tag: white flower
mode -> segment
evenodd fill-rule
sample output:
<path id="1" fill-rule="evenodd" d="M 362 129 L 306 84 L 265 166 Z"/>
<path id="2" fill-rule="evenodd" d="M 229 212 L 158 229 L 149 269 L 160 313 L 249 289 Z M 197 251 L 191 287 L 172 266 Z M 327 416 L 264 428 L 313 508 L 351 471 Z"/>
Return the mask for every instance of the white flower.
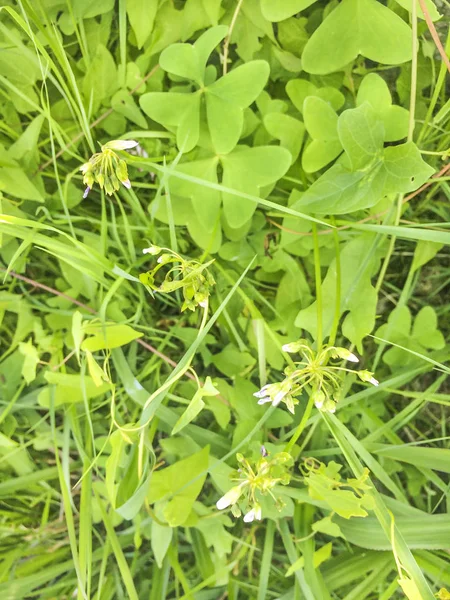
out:
<path id="1" fill-rule="evenodd" d="M 259 398 L 258 403 L 259 405 L 271 402 L 274 407 L 278 406 L 283 400 L 290 392 L 292 386 L 290 380 L 285 380 L 283 383 L 267 384 L 261 388 L 258 392 L 254 393 L 255 397 Z"/>
<path id="2" fill-rule="evenodd" d="M 150 247 L 143 249 L 143 254 L 158 255 L 161 250 L 161 248 L 155 245 L 151 245 Z"/>
<path id="3" fill-rule="evenodd" d="M 248 482 L 245 482 L 241 484 L 232 488 L 222 497 L 217 501 L 216 506 L 218 510 L 221 510 L 229 507 L 237 502 L 242 493 L 242 486 Z"/>
<path id="4" fill-rule="evenodd" d="M 116 150 L 124 150 L 136 147 L 138 144 L 138 142 L 133 140 L 113 140 L 106 143 L 106 144 L 102 146 L 102 151 L 103 149 Z"/>
<path id="5" fill-rule="evenodd" d="M 356 363 L 360 362 L 357 356 L 348 350 L 344 348 L 331 348 L 331 354 L 334 358 L 338 357 L 350 362 Z"/>
<path id="6" fill-rule="evenodd" d="M 249 523 L 254 521 L 255 520 L 261 520 L 262 516 L 262 511 L 260 505 L 255 505 L 249 512 L 244 515 L 243 520 L 244 522 Z"/>
<path id="7" fill-rule="evenodd" d="M 362 370 L 357 372 L 357 374 L 361 380 L 365 382 L 370 383 L 375 386 L 379 386 L 379 381 L 373 377 L 373 373 L 369 371 L 366 370 Z"/>
<path id="8" fill-rule="evenodd" d="M 262 405 L 269 402 L 270 404 L 272 401 L 272 399 L 270 397 L 266 396 L 267 397 L 260 398 L 257 403 L 258 405 Z"/>
<path id="9" fill-rule="evenodd" d="M 253 394 L 256 398 L 264 398 L 267 396 L 266 391 L 270 386 L 270 384 L 266 384 L 257 392 Z"/>
<path id="10" fill-rule="evenodd" d="M 281 347 L 284 352 L 293 353 L 297 352 L 298 348 L 298 344 L 296 342 L 293 342 L 285 344 Z"/>
<path id="11" fill-rule="evenodd" d="M 131 189 L 131 183 L 129 179 L 124 179 L 126 180 L 122 180 L 121 182 L 125 188 L 130 189 Z"/>

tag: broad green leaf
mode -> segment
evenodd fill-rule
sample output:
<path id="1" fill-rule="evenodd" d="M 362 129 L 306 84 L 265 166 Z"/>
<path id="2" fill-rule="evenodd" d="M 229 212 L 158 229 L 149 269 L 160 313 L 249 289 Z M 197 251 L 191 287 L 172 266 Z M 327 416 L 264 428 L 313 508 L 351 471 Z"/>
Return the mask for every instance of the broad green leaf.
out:
<path id="1" fill-rule="evenodd" d="M 204 385 L 198 389 L 188 406 L 174 426 L 171 433 L 173 435 L 180 432 L 184 427 L 194 420 L 204 407 L 206 403 L 203 401 L 203 397 L 214 396 L 220 393 L 213 385 L 210 377 L 208 376 L 205 381 Z"/>
<path id="2" fill-rule="evenodd" d="M 270 70 L 269 64 L 263 60 L 256 60 L 237 67 L 208 87 L 208 92 L 225 99 L 243 109 L 250 105 L 260 94 L 267 82 L 269 76 Z"/>
<path id="3" fill-rule="evenodd" d="M 290 79 L 286 85 L 286 91 L 290 99 L 299 112 L 303 113 L 304 102 L 307 97 L 314 96 L 320 98 L 326 102 L 336 111 L 340 109 L 344 105 L 345 99 L 344 95 L 335 87 L 327 87 L 318 88 L 310 81 L 303 79 Z"/>
<path id="4" fill-rule="evenodd" d="M 278 22 L 286 19 L 305 9 L 315 2 L 317 0 L 261 0 L 261 9 L 264 17 L 269 21 Z"/>
<path id="5" fill-rule="evenodd" d="M 441 18 L 442 15 L 439 13 L 433 0 L 425 0 L 425 4 L 432 21 L 435 21 Z M 401 6 L 410 12 L 412 11 L 413 0 L 396 0 Z M 424 19 L 424 14 L 419 0 L 416 0 L 417 9 L 417 13 L 418 17 Z"/>
<path id="6" fill-rule="evenodd" d="M 342 532 L 337 524 L 331 520 L 331 515 L 313 523 L 311 527 L 313 531 L 316 531 L 328 535 L 335 537 L 342 536 Z"/>
<path id="7" fill-rule="evenodd" d="M 278 23 L 277 28 L 277 37 L 283 50 L 287 51 L 300 58 L 305 45 L 309 37 L 307 30 L 308 20 L 307 18 L 298 18 L 292 17 Z"/>
<path id="8" fill-rule="evenodd" d="M 384 188 L 387 193 L 404 192 L 410 192 L 417 189 L 430 178 L 434 171 L 422 158 L 421 154 L 416 145 L 412 142 L 408 142 L 397 146 L 390 146 L 385 149 L 384 154 L 383 168 L 381 172 L 385 179 L 385 183 Z"/>
<path id="9" fill-rule="evenodd" d="M 84 337 L 84 333 L 82 327 L 83 316 L 77 309 L 72 316 L 72 326 L 71 331 L 74 343 L 75 350 L 78 360 L 80 360 L 80 354 L 81 344 Z"/>
<path id="10" fill-rule="evenodd" d="M 149 37 L 152 31 L 157 10 L 159 1 L 157 0 L 127 0 L 126 6 L 128 18 L 136 37 L 137 46 L 140 50 Z"/>
<path id="11" fill-rule="evenodd" d="M 21 354 L 25 357 L 22 367 L 22 375 L 28 385 L 36 378 L 36 368 L 40 361 L 39 353 L 37 348 L 33 344 L 30 339 L 27 343 L 21 342 L 19 344 L 19 350 Z"/>
<path id="12" fill-rule="evenodd" d="M 141 458 L 141 452 L 135 432 L 131 431 L 129 433 L 125 430 L 117 430 L 113 432 L 109 439 L 111 447 L 111 453 L 106 462 L 106 476 L 105 481 L 111 503 L 117 513 L 126 519 L 133 519 L 142 507 L 148 490 L 152 474 L 151 470 L 155 462 L 155 457 L 152 450 L 144 446 Z M 139 473 L 140 458 L 142 462 L 142 473 Z"/>
<path id="13" fill-rule="evenodd" d="M 193 46 L 196 52 L 200 71 L 203 75 L 203 72 L 206 68 L 207 62 L 209 57 L 213 51 L 227 35 L 228 27 L 224 25 L 217 25 L 219 26 L 212 27 L 208 29 L 194 42 Z M 208 2 L 211 6 L 212 4 L 209 0 L 205 0 L 205 7 Z"/>
<path id="14" fill-rule="evenodd" d="M 180 43 L 171 45 L 162 52 L 159 61 L 161 68 L 170 73 L 179 77 L 190 80 L 195 81 L 199 86 L 203 86 L 204 69 L 200 64 L 198 53 L 196 49 L 193 45 L 185 43 Z"/>
<path id="15" fill-rule="evenodd" d="M 256 361 L 254 357 L 247 352 L 240 351 L 232 344 L 228 344 L 218 353 L 214 355 L 214 364 L 218 370 L 229 377 L 233 377 L 242 374 L 249 366 L 254 365 Z"/>
<path id="16" fill-rule="evenodd" d="M 340 258 L 341 266 L 340 315 L 347 313 L 342 326 L 343 334 L 361 350 L 361 340 L 373 330 L 375 323 L 377 296 L 371 282 L 372 275 L 378 264 L 378 258 L 372 254 L 370 254 L 373 242 L 373 236 L 360 236 L 347 243 L 341 251 Z M 322 283 L 323 297 L 322 317 L 324 336 L 328 335 L 334 318 L 336 298 L 336 269 L 335 260 L 333 260 Z M 317 332 L 317 305 L 314 301 L 309 307 L 300 311 L 295 322 L 295 326 L 308 330 L 315 339 Z M 360 302 L 363 297 L 365 302 Z M 364 261 L 361 257 L 367 257 Z"/>
<path id="17" fill-rule="evenodd" d="M 291 153 L 291 164 L 295 162 L 300 152 L 305 132 L 305 126 L 298 120 L 288 115 L 280 113 L 273 112 L 265 115 L 263 122 L 267 130 L 274 138 L 279 139 L 281 143 L 281 147 L 285 148 Z"/>
<path id="18" fill-rule="evenodd" d="M 88 350 L 91 352 L 95 352 L 99 350 L 108 350 L 125 345 L 136 339 L 142 337 L 143 333 L 138 332 L 129 326 L 124 324 L 100 323 L 91 323 L 84 326 L 84 333 L 90 337 L 85 337 L 81 345 L 81 350 Z"/>
<path id="19" fill-rule="evenodd" d="M 243 110 L 256 100 L 266 84 L 269 76 L 270 69 L 267 62 L 259 60 L 250 62 L 238 67 L 206 88 L 206 104 L 208 125 L 215 150 L 220 154 L 229 153 L 236 145 L 241 134 L 243 125 Z"/>
<path id="20" fill-rule="evenodd" d="M 148 125 L 146 120 L 141 111 L 130 94 L 125 90 L 120 90 L 111 98 L 111 105 L 114 110 L 142 129 L 147 129 Z"/>
<path id="21" fill-rule="evenodd" d="M 78 19 L 86 19 L 95 17 L 103 14 L 108 12 L 112 10 L 114 5 L 114 0 L 103 0 L 100 2 L 93 2 L 90 0 L 77 0 L 73 7 L 74 16 Z"/>
<path id="22" fill-rule="evenodd" d="M 172 194 L 191 199 L 195 214 L 200 221 L 207 232 L 211 232 L 217 226 L 221 203 L 221 194 L 217 191 L 202 185 L 173 177 L 169 179 L 169 188 Z M 183 163 L 176 166 L 176 171 L 192 175 L 206 181 L 217 183 L 217 167 L 220 160 L 216 157 L 212 157 L 207 159 Z"/>
<path id="23" fill-rule="evenodd" d="M 338 116 L 331 106 L 324 100 L 316 96 L 309 96 L 305 98 L 303 105 L 303 114 L 306 130 L 312 139 L 308 144 L 302 154 L 302 167 L 307 172 L 314 172 L 322 168 L 337 157 L 342 151 L 342 144 L 339 139 L 337 130 L 338 124 Z"/>
<path id="24" fill-rule="evenodd" d="M 93 98 L 96 106 L 99 106 L 104 99 L 109 98 L 117 91 L 118 87 L 117 67 L 113 57 L 107 48 L 103 44 L 98 44 L 95 54 L 83 80 L 83 93 L 88 103 Z"/>
<path id="25" fill-rule="evenodd" d="M 412 319 L 411 314 L 407 306 L 399 306 L 390 313 L 387 323 L 381 326 L 376 332 L 376 336 L 397 344 L 420 354 L 427 355 L 427 350 L 438 350 L 445 347 L 445 340 L 438 328 L 436 311 L 430 306 L 425 306 L 418 313 L 411 329 Z M 392 368 L 405 366 L 420 362 L 420 358 L 400 348 L 393 347 L 383 354 L 383 361 Z"/>
<path id="26" fill-rule="evenodd" d="M 360 107 L 344 111 L 338 120 L 338 133 L 346 154 L 346 160 L 342 160 L 329 169 L 308 189 L 297 205 L 319 214 L 343 214 L 371 207 L 388 194 L 413 191 L 422 185 L 434 171 L 422 158 L 415 144 L 411 142 L 383 149 L 383 126 L 368 103 L 364 103 Z"/>
<path id="27" fill-rule="evenodd" d="M 232 104 L 225 98 L 207 93 L 206 100 L 207 119 L 213 145 L 218 154 L 228 154 L 237 144 L 242 132 L 244 120 L 243 111 L 239 106 Z"/>
<path id="28" fill-rule="evenodd" d="M 103 370 L 98 364 L 90 351 L 85 350 L 89 374 L 97 387 L 101 386 L 106 378 L 105 374 Z"/>
<path id="29" fill-rule="evenodd" d="M 332 542 L 326 544 L 313 553 L 313 565 L 316 569 L 324 562 L 331 557 L 332 549 Z M 284 577 L 289 577 L 298 569 L 304 567 L 305 561 L 304 557 L 302 556 L 289 567 Z"/>
<path id="30" fill-rule="evenodd" d="M 46 371 L 45 378 L 49 384 L 55 386 L 53 391 L 47 386 L 38 394 L 38 401 L 41 406 L 49 408 L 51 400 L 55 407 L 65 404 L 82 403 L 85 397 L 89 400 L 97 397 L 105 393 L 111 389 L 111 384 L 105 383 L 101 386 L 97 386 L 92 378 L 86 375 L 84 377 L 80 375 L 60 373 L 53 371 Z"/>
<path id="31" fill-rule="evenodd" d="M 24 171 L 20 168 L 12 167 L 0 167 L 0 190 L 16 198 L 38 202 L 44 202 L 44 199 L 40 191 L 35 186 Z"/>
<path id="32" fill-rule="evenodd" d="M 39 136 L 44 122 L 44 115 L 40 115 L 32 120 L 28 126 L 18 139 L 8 148 L 8 155 L 12 158 L 18 160 L 25 158 L 29 155 L 35 154 L 39 140 Z"/>
<path id="33" fill-rule="evenodd" d="M 411 268 L 413 272 L 417 270 L 435 257 L 438 252 L 442 249 L 443 245 L 444 244 L 440 243 L 429 241 L 419 240 L 415 247 L 413 261 Z"/>
<path id="34" fill-rule="evenodd" d="M 376 113 L 367 103 L 356 109 L 345 110 L 340 116 L 338 122 L 338 132 L 340 140 L 348 157 L 351 166 L 351 170 L 355 171 L 364 167 L 376 159 L 383 147 L 383 143 L 384 129 L 383 124 L 377 117 Z"/>
<path id="35" fill-rule="evenodd" d="M 418 510 L 415 515 L 399 516 L 394 517 L 396 525 L 410 549 L 443 549 L 447 547 L 450 533 L 450 519 L 448 514 L 437 514 L 431 515 Z M 380 551 L 388 551 L 392 549 L 391 541 L 386 535 L 376 518 L 369 516 L 364 519 L 348 520 L 338 517 L 333 518 L 342 530 L 343 537 L 350 543 L 368 549 L 372 549 Z M 416 526 L 420 522 L 420 527 Z"/>
<path id="36" fill-rule="evenodd" d="M 412 55 L 411 30 L 407 24 L 395 13 L 376 0 L 343 0 L 325 19 L 306 44 L 302 57 L 303 68 L 306 72 L 317 74 L 325 74 L 340 70 L 355 59 L 360 54 L 366 58 L 384 64 L 399 64 L 409 61 Z"/>
<path id="37" fill-rule="evenodd" d="M 162 568 L 163 561 L 172 540 L 173 534 L 173 529 L 172 527 L 160 525 L 156 520 L 152 520 L 151 529 L 151 547 L 157 564 L 159 568 Z"/>
<path id="38" fill-rule="evenodd" d="M 199 452 L 168 467 L 160 470 L 154 471 L 147 497 L 150 504 L 166 499 L 163 510 L 164 516 L 170 526 L 175 527 L 184 524 L 190 515 L 193 505 L 203 486 L 206 476 L 205 472 L 208 467 L 209 447 L 207 446 Z"/>
<path id="39" fill-rule="evenodd" d="M 292 53 L 288 51 L 280 49 L 276 46 L 272 46 L 272 52 L 279 62 L 284 69 L 290 72 L 298 74 L 302 69 L 302 64 L 301 59 Z"/>
<path id="40" fill-rule="evenodd" d="M 274 183 L 286 173 L 291 163 L 291 154 L 283 148 L 269 146 L 251 148 L 238 148 L 233 152 L 221 158 L 223 169 L 223 185 L 258 197 L 262 192 L 262 188 Z M 229 225 L 234 228 L 238 228 L 247 222 L 252 216 L 256 208 L 256 203 L 228 193 L 223 193 L 224 214 Z"/>
<path id="41" fill-rule="evenodd" d="M 313 499 L 323 501 L 330 506 L 333 512 L 346 519 L 353 517 L 364 517 L 368 515 L 365 509 L 367 499 L 363 491 L 371 487 L 364 483 L 364 479 L 342 481 L 339 472 L 341 466 L 332 461 L 327 465 L 321 464 L 318 469 L 309 472 L 305 479 L 309 494 Z M 341 489 L 343 485 L 346 489 Z"/>
<path id="42" fill-rule="evenodd" d="M 177 146 L 185 152 L 188 152 L 196 146 L 199 138 L 200 118 L 200 107 L 201 97 L 199 93 L 190 94 L 178 93 L 150 92 L 140 97 L 140 104 L 145 113 L 152 119 L 168 128 L 170 131 L 175 130 L 177 135 Z"/>
<path id="43" fill-rule="evenodd" d="M 382 120 L 384 127 L 384 137 L 385 141 L 395 141 L 403 138 L 407 136 L 409 123 L 409 111 L 402 107 L 393 105 L 390 92 L 387 84 L 377 73 L 369 73 L 362 81 L 358 90 L 356 102 L 357 106 L 359 106 L 366 102 L 370 104 L 378 117 Z"/>
<path id="44" fill-rule="evenodd" d="M 371 443 L 368 447 L 372 453 L 403 463 L 411 464 L 415 467 L 439 471 L 445 473 L 450 473 L 450 449 L 435 447 L 428 447 L 421 445 L 412 445 L 408 444 L 396 445 L 381 444 Z"/>
<path id="45" fill-rule="evenodd" d="M 402 577 L 397 580 L 404 593 L 409 600 L 422 600 L 423 597 L 415 582 L 408 577 Z"/>

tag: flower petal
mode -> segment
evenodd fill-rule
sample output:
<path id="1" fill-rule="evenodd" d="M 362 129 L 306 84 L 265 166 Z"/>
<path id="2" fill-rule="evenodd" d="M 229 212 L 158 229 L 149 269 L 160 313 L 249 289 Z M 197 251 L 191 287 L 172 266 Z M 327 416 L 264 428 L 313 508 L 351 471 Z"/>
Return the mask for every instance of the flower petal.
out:
<path id="1" fill-rule="evenodd" d="M 248 523 L 252 522 L 255 518 L 256 517 L 255 513 L 255 509 L 251 509 L 249 512 L 244 515 L 243 520 L 244 522 Z"/>
<path id="2" fill-rule="evenodd" d="M 138 144 L 138 142 L 134 140 L 113 140 L 106 143 L 106 144 L 102 146 L 102 149 L 120 150 L 124 150 L 136 147 Z"/>
<path id="3" fill-rule="evenodd" d="M 121 181 L 122 184 L 125 188 L 130 189 L 132 188 L 131 183 L 129 179 L 128 179 Z"/>
<path id="4" fill-rule="evenodd" d="M 227 499 L 226 493 L 224 496 L 219 499 L 216 503 L 216 508 L 219 510 L 225 509 L 231 505 L 230 499 L 228 497 Z"/>
<path id="5" fill-rule="evenodd" d="M 91 189 L 90 186 L 87 186 L 83 194 L 83 199 L 85 199 L 88 195 Z"/>
<path id="6" fill-rule="evenodd" d="M 272 400 L 271 398 L 267 396 L 267 397 L 260 398 L 257 403 L 258 405 L 262 405 L 269 402 L 269 403 L 273 401 Z"/>

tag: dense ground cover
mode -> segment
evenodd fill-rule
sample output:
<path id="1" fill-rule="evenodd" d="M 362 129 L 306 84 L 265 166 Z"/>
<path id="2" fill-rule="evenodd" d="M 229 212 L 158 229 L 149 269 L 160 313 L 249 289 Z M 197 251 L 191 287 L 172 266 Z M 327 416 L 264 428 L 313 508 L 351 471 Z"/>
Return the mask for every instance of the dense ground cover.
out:
<path id="1" fill-rule="evenodd" d="M 0 593 L 2 598 L 161 599 L 417 599 L 450 598 L 450 470 L 448 381 L 450 196 L 449 4 L 445 1 L 313 0 L 18 0 L 5 3 L 0 12 L 0 407 Z"/>

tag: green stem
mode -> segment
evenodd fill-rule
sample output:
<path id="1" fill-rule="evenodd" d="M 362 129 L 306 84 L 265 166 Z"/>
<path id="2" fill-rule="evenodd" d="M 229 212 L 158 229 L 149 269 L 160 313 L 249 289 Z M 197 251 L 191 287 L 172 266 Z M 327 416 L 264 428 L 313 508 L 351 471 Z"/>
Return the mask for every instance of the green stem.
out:
<path id="1" fill-rule="evenodd" d="M 312 392 L 311 393 L 305 411 L 299 424 L 292 437 L 286 445 L 283 452 L 290 452 L 302 433 L 311 414 L 314 401 L 314 396 Z"/>
<path id="2" fill-rule="evenodd" d="M 315 222 L 312 223 L 312 228 L 314 247 L 314 256 L 315 278 L 316 293 L 317 313 L 317 350 L 320 351 L 323 343 L 322 320 L 322 299 L 321 276 L 320 254 L 317 230 L 317 226 Z"/>
<path id="3" fill-rule="evenodd" d="M 152 393 L 143 407 L 142 412 L 144 413 L 147 408 L 156 397 L 164 391 L 169 388 L 177 381 L 181 378 L 190 367 L 192 360 L 193 356 L 184 367 L 184 368 L 174 375 L 166 380 L 165 383 Z M 207 299 L 204 309 L 202 319 L 199 330 L 197 336 L 198 337 L 200 336 L 206 324 L 207 317 L 208 313 L 208 308 L 209 304 Z M 146 424 L 140 426 L 138 429 L 145 428 L 148 423 L 144 423 Z"/>
<path id="4" fill-rule="evenodd" d="M 335 342 L 340 318 L 341 312 L 341 268 L 340 255 L 339 236 L 337 230 L 333 229 L 333 235 L 335 248 L 336 280 L 335 313 L 328 344 L 332 347 Z M 336 224 L 333 216 L 331 219 L 334 228 Z"/>
<path id="5" fill-rule="evenodd" d="M 412 142 L 415 123 L 415 113 L 417 89 L 417 66 L 418 68 L 417 59 L 418 49 L 417 26 L 417 2 L 412 2 L 411 24 L 412 26 L 412 51 L 411 74 L 410 106 L 410 113 L 408 135 L 407 140 Z"/>

